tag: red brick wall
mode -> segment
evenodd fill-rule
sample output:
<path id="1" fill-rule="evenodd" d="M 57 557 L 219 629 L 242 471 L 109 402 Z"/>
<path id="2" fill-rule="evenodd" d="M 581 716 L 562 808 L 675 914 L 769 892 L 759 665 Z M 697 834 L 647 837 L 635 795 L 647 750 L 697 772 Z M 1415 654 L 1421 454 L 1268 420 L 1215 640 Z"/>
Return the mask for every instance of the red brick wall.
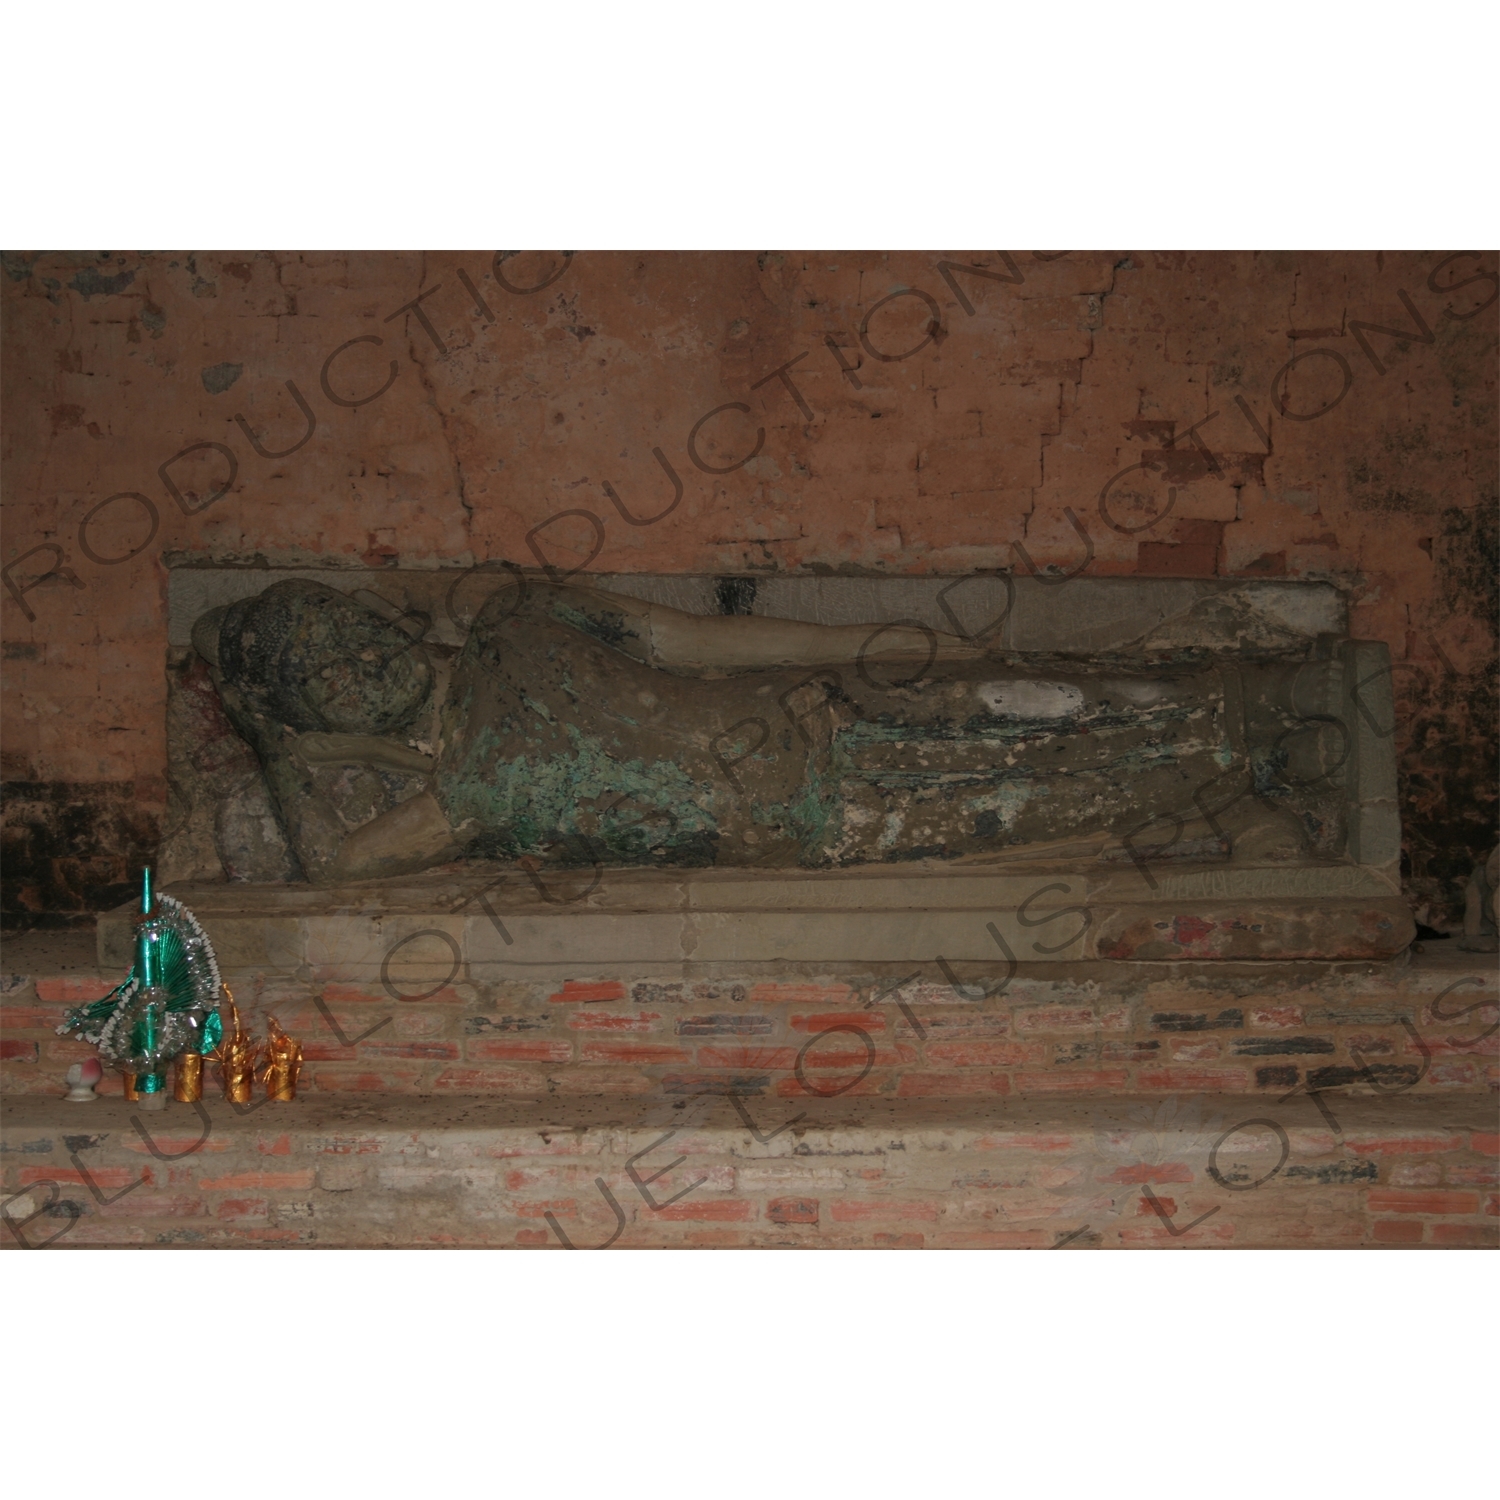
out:
<path id="1" fill-rule="evenodd" d="M 1330 579 L 1352 593 L 1354 633 L 1390 643 L 1404 702 L 1398 729 L 1414 896 L 1450 913 L 1455 881 L 1494 839 L 1495 256 L 1466 254 L 1162 253 L 973 253 L 519 254 L 215 254 L 7 255 L 3 280 L 6 528 L 5 653 L 5 778 L 21 785 L 8 836 L 7 908 L 59 910 L 116 900 L 164 808 L 165 579 L 171 557 L 432 563 L 497 557 L 534 565 L 526 534 L 561 511 L 590 511 L 602 527 L 601 571 L 952 573 L 995 566 L 1075 567 L 1092 546 L 1092 572 Z M 534 539 L 555 562 L 582 563 L 599 532 L 575 514 Z M 605 485 L 636 518 L 657 515 L 673 495 L 662 461 L 683 481 L 682 503 L 656 525 L 627 525 Z"/>
<path id="2" fill-rule="evenodd" d="M 1367 978 L 1281 971 L 1238 982 L 1141 977 L 1132 964 L 1101 984 L 991 976 L 973 986 L 990 998 L 963 1004 L 946 984 L 755 980 L 454 983 L 407 1001 L 398 987 L 234 977 L 251 1031 L 264 1036 L 268 1012 L 304 1044 L 303 1092 L 547 1097 L 650 1096 L 681 1100 L 704 1093 L 791 1100 L 818 1098 L 1096 1097 L 1123 1094 L 1255 1094 L 1274 1099 L 1353 1087 L 1379 1097 L 1484 1094 L 1500 1086 L 1500 1046 L 1493 995 L 1461 970 L 1389 973 Z M 54 1034 L 67 1008 L 103 995 L 113 980 L 41 977 L 6 1000 L 0 1052 L 0 1082 L 7 1093 L 55 1093 L 69 1064 L 96 1055 L 94 1046 Z M 119 1077 L 110 1072 L 98 1091 L 119 1093 Z"/>
<path id="3" fill-rule="evenodd" d="M 1026 1248 L 1495 1247 L 1500 1219 L 1495 1134 L 1480 1110 L 1451 1111 L 1440 1123 L 1381 1119 L 1378 1106 L 1338 1101 L 1345 1125 L 1335 1133 L 1308 1107 L 1243 1118 L 1240 1104 L 1151 1099 L 1094 1109 L 1049 1099 L 1020 1117 L 950 1106 L 936 1113 L 914 1105 L 877 1120 L 847 1107 L 814 1107 L 800 1116 L 757 1103 L 747 1124 L 722 1100 L 684 1114 L 615 1101 L 606 1109 L 530 1105 L 526 1112 L 432 1099 L 362 1120 L 304 1102 L 237 1117 L 224 1102 L 152 1116 L 97 1105 L 82 1136 L 73 1105 L 23 1100 L 8 1118 L 10 1151 L 0 1164 L 1 1248 L 106 1245 L 630 1247 Z"/>

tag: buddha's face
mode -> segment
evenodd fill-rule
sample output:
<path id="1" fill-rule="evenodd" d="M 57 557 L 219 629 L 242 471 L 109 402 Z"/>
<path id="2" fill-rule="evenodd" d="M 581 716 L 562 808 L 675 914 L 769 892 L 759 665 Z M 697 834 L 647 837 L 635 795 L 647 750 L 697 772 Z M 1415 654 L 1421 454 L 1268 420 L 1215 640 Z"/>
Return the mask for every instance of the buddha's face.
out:
<path id="1" fill-rule="evenodd" d="M 426 705 L 435 676 L 427 652 L 404 631 L 355 599 L 323 585 L 297 581 L 278 584 L 226 611 L 213 646 L 223 676 L 263 714 L 299 732 L 320 731 L 386 736 L 410 725 Z"/>
<path id="2" fill-rule="evenodd" d="M 306 652 L 299 694 L 309 714 L 331 732 L 384 735 L 411 722 L 424 707 L 433 686 L 433 672 L 427 653 L 396 627 L 368 612 L 346 646 Z"/>

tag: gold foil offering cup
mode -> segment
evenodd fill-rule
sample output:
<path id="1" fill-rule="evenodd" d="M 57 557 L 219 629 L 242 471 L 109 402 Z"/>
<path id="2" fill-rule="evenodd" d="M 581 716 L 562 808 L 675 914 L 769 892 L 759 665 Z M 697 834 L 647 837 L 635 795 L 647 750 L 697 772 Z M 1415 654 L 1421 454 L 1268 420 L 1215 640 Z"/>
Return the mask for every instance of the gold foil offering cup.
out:
<path id="1" fill-rule="evenodd" d="M 283 1031 L 274 1017 L 268 1017 L 269 1037 L 267 1041 L 263 1076 L 268 1098 L 287 1103 L 295 1098 L 296 1088 L 302 1062 L 302 1049 L 298 1040 Z"/>
<path id="2" fill-rule="evenodd" d="M 224 990 L 230 1005 L 231 1025 L 210 1057 L 218 1066 L 226 1098 L 237 1104 L 249 1103 L 252 1098 L 260 1050 L 243 1026 L 231 992 L 226 984 Z"/>
<path id="3" fill-rule="evenodd" d="M 135 1075 L 130 1072 L 122 1072 L 123 1098 L 129 1102 L 137 1102 L 140 1097 L 135 1087 Z"/>
<path id="4" fill-rule="evenodd" d="M 289 1068 L 269 1064 L 265 1070 L 265 1081 L 268 1098 L 282 1102 L 289 1102 L 295 1098 L 296 1093 L 297 1073 Z"/>
<path id="5" fill-rule="evenodd" d="M 202 1099 L 203 1056 L 197 1053 L 183 1053 L 175 1060 L 173 1096 L 176 1101 L 186 1103 L 198 1102 Z"/>

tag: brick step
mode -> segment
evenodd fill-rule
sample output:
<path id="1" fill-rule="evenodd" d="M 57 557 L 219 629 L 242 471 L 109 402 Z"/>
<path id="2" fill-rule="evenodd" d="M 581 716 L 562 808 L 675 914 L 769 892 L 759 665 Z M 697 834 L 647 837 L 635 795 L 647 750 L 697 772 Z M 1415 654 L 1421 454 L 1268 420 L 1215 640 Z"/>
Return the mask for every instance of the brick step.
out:
<path id="1" fill-rule="evenodd" d="M 392 966 L 368 979 L 328 978 L 310 966 L 286 972 L 226 965 L 225 974 L 254 1033 L 263 1035 L 268 1014 L 303 1041 L 307 1060 L 301 1087 L 308 1094 L 685 1097 L 705 1091 L 797 1100 L 815 1097 L 1016 1097 L 1211 1092 L 1276 1097 L 1295 1087 L 1441 1094 L 1489 1092 L 1500 1080 L 1495 974 L 1492 960 L 1434 944 L 1422 956 L 1390 963 L 1198 964 L 1109 963 L 955 970 L 952 979 L 904 967 L 763 964 L 706 976 L 686 965 L 669 975 L 622 970 L 581 977 L 483 977 L 447 956 L 431 983 Z M 94 1050 L 53 1030 L 68 1008 L 106 993 L 125 968 L 100 969 L 86 938 L 50 936 L 8 943 L 0 999 L 0 1086 L 8 1093 L 59 1094 L 66 1067 Z M 100 1092 L 119 1094 L 120 1080 L 111 1074 Z"/>
<path id="2" fill-rule="evenodd" d="M 10 1097 L 2 1104 L 5 1236 L 11 1246 L 552 1246 L 1060 1247 L 1483 1246 L 1497 1243 L 1497 1119 L 1491 1101 L 1473 1096 L 1369 1098 L 1299 1094 L 1274 1102 L 1220 1096 L 1026 1100 L 646 1098 L 497 1100 L 305 1097 L 239 1111 L 221 1099 L 146 1115 L 117 1098 L 80 1106 L 44 1096 Z"/>

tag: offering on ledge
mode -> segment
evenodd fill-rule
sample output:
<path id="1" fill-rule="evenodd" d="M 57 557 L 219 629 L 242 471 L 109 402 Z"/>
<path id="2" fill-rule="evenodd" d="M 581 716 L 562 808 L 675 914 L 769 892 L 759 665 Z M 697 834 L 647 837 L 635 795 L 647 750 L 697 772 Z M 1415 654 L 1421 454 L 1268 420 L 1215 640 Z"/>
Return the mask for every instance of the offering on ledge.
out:
<path id="1" fill-rule="evenodd" d="M 66 1096 L 67 1102 L 94 1102 L 99 1097 L 93 1089 L 103 1076 L 102 1066 L 96 1057 L 74 1064 L 68 1069 L 65 1080 L 69 1087 L 69 1092 Z"/>
<path id="2" fill-rule="evenodd" d="M 284 1032 L 273 1015 L 267 1018 L 270 1035 L 267 1041 L 263 1075 L 268 1098 L 288 1102 L 295 1098 L 296 1086 L 302 1063 L 302 1047 L 298 1040 Z"/>
<path id="3" fill-rule="evenodd" d="M 203 1055 L 197 1052 L 186 1052 L 178 1056 L 174 1064 L 174 1077 L 173 1096 L 178 1102 L 193 1103 L 202 1099 Z"/>
<path id="4" fill-rule="evenodd" d="M 134 964 L 126 979 L 103 998 L 68 1011 L 57 1034 L 73 1033 L 98 1046 L 100 1059 L 123 1072 L 125 1098 L 154 1109 L 165 1107 L 168 1064 L 185 1054 L 200 1054 L 219 1040 L 223 1027 L 215 1005 L 221 981 L 212 945 L 194 915 L 171 896 L 153 894 L 150 867 L 143 872 L 141 912 L 136 920 Z"/>
<path id="5" fill-rule="evenodd" d="M 226 1099 L 236 1103 L 249 1103 L 252 1096 L 260 1049 L 243 1026 L 232 993 L 225 985 L 224 992 L 229 1001 L 231 1016 L 230 1030 L 221 1037 L 218 1047 L 209 1056 L 218 1065 Z"/>

